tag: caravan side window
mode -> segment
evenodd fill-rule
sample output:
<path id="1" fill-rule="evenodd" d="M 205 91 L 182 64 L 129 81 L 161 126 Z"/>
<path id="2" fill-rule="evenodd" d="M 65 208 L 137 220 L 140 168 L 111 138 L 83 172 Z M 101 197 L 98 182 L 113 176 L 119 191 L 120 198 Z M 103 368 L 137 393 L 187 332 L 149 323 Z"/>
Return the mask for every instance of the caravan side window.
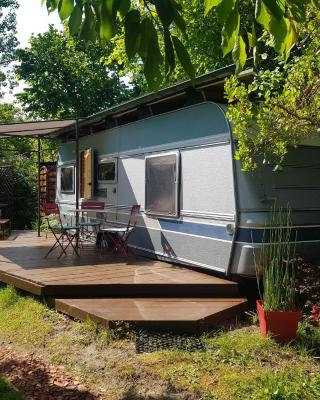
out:
<path id="1" fill-rule="evenodd" d="M 104 159 L 99 161 L 98 164 L 98 182 L 105 183 L 115 183 L 117 180 L 117 160 L 118 159 L 115 158 L 111 159 Z"/>
<path id="2" fill-rule="evenodd" d="M 146 174 L 145 209 L 146 213 L 149 214 L 177 217 L 179 213 L 178 200 L 179 178 L 179 152 L 172 152 L 159 155 L 154 155 L 146 157 Z"/>
<path id="3" fill-rule="evenodd" d="M 74 193 L 74 167 L 73 165 L 69 165 L 67 166 L 62 166 L 60 169 L 60 188 L 61 192 L 68 193 Z"/>

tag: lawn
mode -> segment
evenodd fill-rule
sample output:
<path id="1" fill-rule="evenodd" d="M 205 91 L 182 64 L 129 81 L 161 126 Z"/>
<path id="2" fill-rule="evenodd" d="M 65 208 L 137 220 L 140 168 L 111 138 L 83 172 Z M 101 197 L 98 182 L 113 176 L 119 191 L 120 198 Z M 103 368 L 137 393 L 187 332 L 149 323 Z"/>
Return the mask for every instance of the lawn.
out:
<path id="1" fill-rule="evenodd" d="M 183 351 L 175 349 L 141 354 L 135 354 L 134 333 L 120 325 L 118 329 L 112 332 L 106 329 L 97 327 L 92 321 L 80 322 L 74 321 L 52 310 L 34 298 L 22 296 L 10 287 L 0 289 L 0 342 L 26 354 L 31 353 L 61 368 L 76 379 L 106 393 L 107 399 L 161 399 L 244 400 L 248 399 L 275 400 L 315 400 L 320 398 L 320 330 L 304 323 L 300 324 L 298 340 L 289 346 L 280 346 L 270 339 L 262 337 L 256 324 L 249 320 L 238 326 L 202 335 L 201 340 L 207 351 Z M 0 383 L 1 399 L 23 399 L 20 395 L 4 381 Z M 11 394 L 3 395 L 1 391 L 6 389 Z"/>
<path id="2" fill-rule="evenodd" d="M 21 393 L 12 385 L 2 376 L 0 374 L 0 399 L 3 400 L 25 400 L 25 398 L 22 393 Z"/>

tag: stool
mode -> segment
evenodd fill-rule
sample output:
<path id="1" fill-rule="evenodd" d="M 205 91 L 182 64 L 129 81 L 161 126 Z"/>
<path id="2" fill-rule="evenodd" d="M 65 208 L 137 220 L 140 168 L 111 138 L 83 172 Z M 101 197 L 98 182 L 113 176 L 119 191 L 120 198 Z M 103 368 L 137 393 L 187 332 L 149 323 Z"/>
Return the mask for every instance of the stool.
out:
<path id="1" fill-rule="evenodd" d="M 0 219 L 0 240 L 3 240 L 9 237 L 11 233 L 11 224 L 10 219 Z"/>

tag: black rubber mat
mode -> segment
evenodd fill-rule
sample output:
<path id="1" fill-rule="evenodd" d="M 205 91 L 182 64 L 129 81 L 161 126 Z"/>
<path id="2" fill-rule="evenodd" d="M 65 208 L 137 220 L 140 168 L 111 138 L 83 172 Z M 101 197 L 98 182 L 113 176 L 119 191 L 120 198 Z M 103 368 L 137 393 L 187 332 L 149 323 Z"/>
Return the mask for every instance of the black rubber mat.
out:
<path id="1" fill-rule="evenodd" d="M 135 341 L 136 353 L 140 354 L 143 353 L 149 353 L 169 349 L 175 349 L 187 351 L 206 351 L 206 348 L 204 344 L 201 340 L 199 336 L 183 334 L 178 335 L 173 333 L 155 332 L 137 332 Z"/>

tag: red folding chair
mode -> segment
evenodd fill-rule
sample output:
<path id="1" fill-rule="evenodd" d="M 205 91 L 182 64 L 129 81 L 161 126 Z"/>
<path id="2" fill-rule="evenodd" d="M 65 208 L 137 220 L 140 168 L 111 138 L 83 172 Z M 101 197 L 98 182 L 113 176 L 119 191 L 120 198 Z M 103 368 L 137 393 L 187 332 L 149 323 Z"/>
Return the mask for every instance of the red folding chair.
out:
<path id="1" fill-rule="evenodd" d="M 122 252 L 126 256 L 128 256 L 128 247 L 127 243 L 129 238 L 135 227 L 137 222 L 140 210 L 140 205 L 132 205 L 131 211 L 128 223 L 126 227 L 115 226 L 105 227 L 100 229 L 100 232 L 102 232 L 102 241 L 105 241 L 105 234 L 113 246 L 112 253 L 117 253 Z"/>
<path id="2" fill-rule="evenodd" d="M 59 208 L 56 203 L 43 203 L 43 210 L 45 214 L 48 226 L 48 228 L 51 232 L 56 240 L 45 256 L 45 258 L 54 250 L 60 247 L 61 251 L 58 260 L 63 254 L 67 255 L 66 249 L 71 246 L 78 257 L 79 257 L 77 246 L 74 245 L 73 241 L 78 240 L 80 227 L 75 225 L 65 225 L 63 224 Z M 50 216 L 55 216 L 54 220 L 50 220 Z"/>
<path id="3" fill-rule="evenodd" d="M 105 202 L 99 202 L 87 201 L 81 203 L 80 207 L 83 211 L 81 217 L 81 221 L 79 221 L 79 225 L 81 229 L 80 234 L 82 239 L 90 241 L 93 237 L 96 242 L 97 234 L 101 225 L 103 221 L 102 221 L 97 218 L 92 218 L 88 217 L 87 212 L 90 211 L 100 210 L 104 210 L 105 206 Z M 84 215 L 85 213 L 86 211 L 86 215 Z"/>

